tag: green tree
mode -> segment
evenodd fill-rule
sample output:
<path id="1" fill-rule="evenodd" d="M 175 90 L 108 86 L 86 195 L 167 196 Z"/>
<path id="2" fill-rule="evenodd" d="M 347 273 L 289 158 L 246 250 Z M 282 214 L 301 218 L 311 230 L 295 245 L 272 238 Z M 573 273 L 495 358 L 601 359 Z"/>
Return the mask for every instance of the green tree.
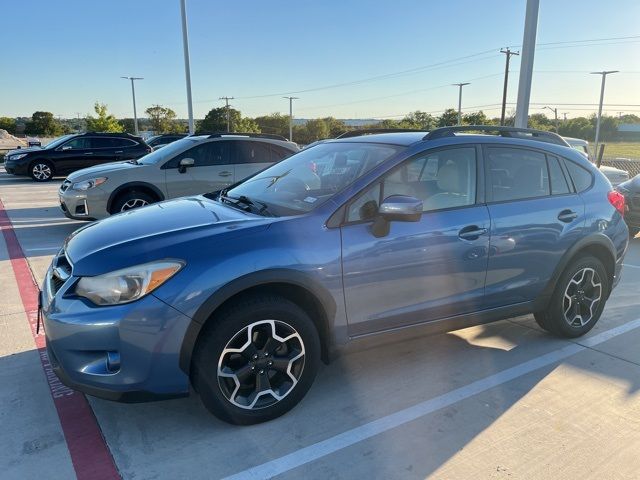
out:
<path id="1" fill-rule="evenodd" d="M 26 123 L 25 130 L 26 134 L 50 136 L 57 136 L 63 134 L 63 129 L 59 122 L 55 121 L 53 114 L 50 112 L 37 111 L 32 115 L 32 119 Z"/>
<path id="2" fill-rule="evenodd" d="M 134 134 L 135 132 L 135 123 L 133 118 L 124 118 L 118 120 L 118 124 L 122 127 L 122 131 L 127 133 Z"/>
<path id="3" fill-rule="evenodd" d="M 113 115 L 108 113 L 106 104 L 101 104 L 97 102 L 94 105 L 94 110 L 97 115 L 97 119 L 89 115 L 86 119 L 87 127 L 87 131 L 102 132 L 122 132 L 124 129 Z"/>
<path id="4" fill-rule="evenodd" d="M 232 131 L 236 132 L 249 133 L 260 133 L 261 129 L 259 125 L 253 119 L 246 117 L 242 117 L 235 120 L 233 123 Z"/>
<path id="5" fill-rule="evenodd" d="M 559 123 L 559 135 L 584 139 L 591 139 L 594 135 L 594 130 L 591 123 L 587 117 L 575 117 Z"/>
<path id="6" fill-rule="evenodd" d="M 618 131 L 619 119 L 615 117 L 611 116 L 604 115 L 601 117 L 600 128 L 600 141 L 610 141 L 618 139 Z M 593 134 L 588 138 L 595 140 L 595 133 L 597 117 L 594 113 L 589 119 L 592 126 Z"/>
<path id="7" fill-rule="evenodd" d="M 148 115 L 152 130 L 157 134 L 168 133 L 174 133 L 179 126 L 175 121 L 176 114 L 172 109 L 158 105 L 154 105 L 151 107 L 147 108 L 145 112 Z"/>
<path id="8" fill-rule="evenodd" d="M 289 116 L 278 113 L 273 113 L 273 114 L 257 117 L 254 120 L 262 132 L 270 134 L 282 135 L 283 136 L 288 137 L 289 131 Z"/>
<path id="9" fill-rule="evenodd" d="M 16 132 L 16 123 L 15 119 L 7 117 L 0 117 L 0 129 L 6 130 L 8 133 L 13 134 Z"/>
<path id="10" fill-rule="evenodd" d="M 307 121 L 305 125 L 301 125 L 295 126 L 293 136 L 295 141 L 302 144 L 308 144 L 321 139 L 330 138 L 330 127 L 325 119 L 312 119 Z"/>
<path id="11" fill-rule="evenodd" d="M 545 114 L 541 113 L 530 114 L 528 120 L 528 128 L 540 130 L 550 131 L 555 129 L 554 120 L 549 119 Z"/>
<path id="12" fill-rule="evenodd" d="M 471 125 L 491 125 L 492 121 L 485 115 L 483 111 L 479 110 L 481 111 L 465 114 L 464 114 L 462 118 L 464 124 Z"/>
<path id="13" fill-rule="evenodd" d="M 223 132 L 227 131 L 227 109 L 224 107 L 212 108 L 205 116 L 205 117 L 202 121 L 198 122 L 198 126 L 197 130 L 208 132 Z M 241 113 L 237 110 L 229 107 L 230 122 L 232 127 L 235 122 L 241 118 Z M 232 132 L 233 128 L 231 128 Z"/>
<path id="14" fill-rule="evenodd" d="M 454 108 L 450 108 L 445 110 L 441 116 L 437 118 L 437 126 L 440 127 L 457 125 L 458 121 L 457 119 L 458 115 L 457 110 L 453 109 Z"/>
<path id="15" fill-rule="evenodd" d="M 402 119 L 399 123 L 401 126 L 401 128 L 409 128 L 422 130 L 426 130 L 426 131 L 434 129 L 436 126 L 436 119 L 432 115 L 425 112 L 420 111 L 416 111 L 410 113 Z"/>

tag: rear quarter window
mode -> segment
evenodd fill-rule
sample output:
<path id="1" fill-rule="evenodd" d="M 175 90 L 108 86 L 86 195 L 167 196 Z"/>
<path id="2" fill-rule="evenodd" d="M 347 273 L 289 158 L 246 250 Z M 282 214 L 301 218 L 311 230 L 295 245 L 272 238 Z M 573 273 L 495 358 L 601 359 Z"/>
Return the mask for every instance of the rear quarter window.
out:
<path id="1" fill-rule="evenodd" d="M 593 177 L 591 173 L 586 169 L 578 165 L 572 161 L 567 160 L 565 162 L 567 169 L 575 187 L 577 192 L 582 192 L 588 189 L 592 185 L 593 181 Z"/>

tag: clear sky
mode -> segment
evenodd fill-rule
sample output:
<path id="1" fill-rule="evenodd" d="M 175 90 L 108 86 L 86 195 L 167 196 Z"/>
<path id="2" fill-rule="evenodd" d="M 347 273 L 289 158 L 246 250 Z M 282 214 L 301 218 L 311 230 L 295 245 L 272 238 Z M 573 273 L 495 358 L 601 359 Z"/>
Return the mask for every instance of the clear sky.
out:
<path id="1" fill-rule="evenodd" d="M 301 98 L 295 101 L 294 116 L 308 118 L 332 115 L 339 118 L 395 118 L 414 110 L 438 112 L 457 105 L 457 89 L 450 83 L 471 81 L 464 89 L 463 106 L 476 111 L 479 104 L 488 115 L 499 115 L 505 57 L 497 51 L 502 47 L 521 45 L 526 0 L 326 0 L 322 1 L 290 0 L 251 1 L 187 0 L 195 117 L 202 117 L 210 108 L 224 104 L 217 97 L 234 95 L 233 106 L 249 116 L 278 112 L 288 113 L 288 103 L 281 95 L 292 94 Z M 46 110 L 63 117 L 86 116 L 95 101 L 105 102 L 117 117 L 132 116 L 130 85 L 120 75 L 144 76 L 137 86 L 138 112 L 155 103 L 173 108 L 181 118 L 187 116 L 179 0 L 3 0 L 1 5 L 0 116 L 27 116 L 36 110 Z M 594 70 L 622 70 L 608 78 L 605 103 L 626 105 L 605 107 L 610 115 L 622 111 L 640 114 L 640 0 L 540 0 L 538 39 L 531 102 L 554 106 L 564 103 L 597 104 L 601 78 L 587 73 Z M 508 102 L 516 102 L 519 57 L 513 57 Z M 558 105 L 559 111 L 574 116 L 595 111 L 591 105 Z M 574 41 L 613 38 L 634 38 L 578 43 Z M 531 105 L 530 113 L 540 112 L 543 105 Z M 417 69 L 442 62 L 450 62 L 436 67 Z M 414 69 L 410 74 L 387 75 Z M 353 82 L 388 75 L 372 81 Z M 318 88 L 348 83 L 334 88 Z"/>

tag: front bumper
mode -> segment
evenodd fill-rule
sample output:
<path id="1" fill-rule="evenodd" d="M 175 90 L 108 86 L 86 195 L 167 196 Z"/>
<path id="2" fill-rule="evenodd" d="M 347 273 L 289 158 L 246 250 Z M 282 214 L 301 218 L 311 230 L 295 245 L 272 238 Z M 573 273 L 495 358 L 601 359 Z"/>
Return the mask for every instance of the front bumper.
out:
<path id="1" fill-rule="evenodd" d="M 74 190 L 70 188 L 71 182 L 65 180 L 58 191 L 58 195 L 61 209 L 67 218 L 78 220 L 87 220 L 91 221 L 109 216 L 106 207 L 109 198 L 109 194 L 98 187 L 83 191 Z"/>
<path id="2" fill-rule="evenodd" d="M 190 319 L 151 294 L 131 304 L 105 307 L 96 307 L 87 300 L 73 296 L 73 290 L 78 279 L 72 276 L 61 284 L 49 268 L 42 290 L 42 315 L 50 361 L 55 372 L 65 385 L 94 396 L 116 401 L 135 402 L 184 396 L 189 393 L 189 378 L 179 367 L 179 351 Z"/>
<path id="3" fill-rule="evenodd" d="M 7 173 L 15 175 L 28 175 L 27 169 L 28 165 L 26 163 L 19 161 L 9 161 L 5 159 L 4 167 Z"/>

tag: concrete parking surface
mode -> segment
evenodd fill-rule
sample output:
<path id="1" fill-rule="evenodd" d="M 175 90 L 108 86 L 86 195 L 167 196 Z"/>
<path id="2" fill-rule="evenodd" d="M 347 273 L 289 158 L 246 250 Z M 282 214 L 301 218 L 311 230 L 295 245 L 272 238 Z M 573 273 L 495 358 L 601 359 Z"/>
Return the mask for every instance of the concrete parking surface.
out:
<path id="1" fill-rule="evenodd" d="M 632 479 L 640 472 L 640 306 L 640 238 L 632 241 L 619 287 L 613 293 L 599 323 L 587 337 L 571 341 L 557 339 L 541 331 L 529 316 L 434 336 L 413 338 L 405 333 L 363 343 L 320 372 L 317 381 L 301 404 L 282 418 L 258 426 L 238 427 L 222 423 L 206 412 L 196 397 L 145 404 L 119 404 L 88 397 L 90 407 L 119 474 L 125 479 L 234 478 L 326 479 L 377 478 L 391 479 L 554 478 Z M 82 442 L 59 415 L 35 343 L 20 290 L 23 280 L 16 279 L 16 256 L 0 234 L 0 426 L 0 477 L 8 479 L 42 478 L 63 479 L 75 477 L 79 463 L 70 452 L 69 442 Z M 65 219 L 58 206 L 56 192 L 60 181 L 37 185 L 29 179 L 9 176 L 0 168 L 0 199 L 11 223 L 1 227 L 13 230 L 37 282 L 41 282 L 53 254 L 59 249 L 65 237 L 83 224 Z"/>

